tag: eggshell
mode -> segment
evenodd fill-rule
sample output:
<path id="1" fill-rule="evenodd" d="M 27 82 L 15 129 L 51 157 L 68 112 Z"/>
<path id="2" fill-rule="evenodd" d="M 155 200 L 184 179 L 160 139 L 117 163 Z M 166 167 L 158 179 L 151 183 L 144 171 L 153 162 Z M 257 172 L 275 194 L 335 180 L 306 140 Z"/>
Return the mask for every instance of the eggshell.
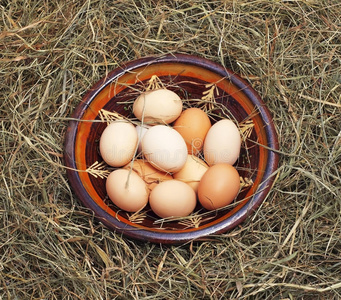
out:
<path id="1" fill-rule="evenodd" d="M 174 122 L 173 128 L 181 134 L 185 141 L 188 149 L 188 153 L 197 155 L 201 151 L 203 147 L 204 141 L 207 133 L 211 127 L 211 123 L 209 118 L 207 114 L 202 110 L 198 108 L 188 108 L 182 112 L 178 119 Z"/>
<path id="2" fill-rule="evenodd" d="M 200 180 L 207 170 L 209 168 L 207 164 L 201 159 L 200 158 L 193 155 L 188 155 L 186 162 L 184 166 L 180 171 L 173 174 L 173 178 L 182 181 L 186 183 L 197 193 Z"/>
<path id="3" fill-rule="evenodd" d="M 129 170 L 130 169 L 131 169 L 139 175 L 145 182 L 150 190 L 151 190 L 160 183 L 167 180 L 171 180 L 174 178 L 169 173 L 165 173 L 156 169 L 149 163 L 143 159 L 135 159 L 135 160 L 127 164 L 124 168 Z"/>
<path id="4" fill-rule="evenodd" d="M 223 119 L 214 124 L 209 130 L 206 136 L 204 143 L 204 157 L 209 166 L 219 163 L 227 163 L 232 165 L 236 162 L 238 158 L 240 153 L 241 143 L 241 136 L 239 131 L 236 125 L 232 121 L 227 119 Z"/>
<path id="5" fill-rule="evenodd" d="M 115 167 L 119 167 L 123 166 L 129 162 L 133 157 L 135 153 L 138 141 L 137 133 L 135 127 L 130 123 L 126 121 L 114 121 L 107 126 L 104 130 L 100 138 L 100 153 L 104 161 L 111 166 Z"/>
<path id="6" fill-rule="evenodd" d="M 220 163 L 210 167 L 203 176 L 199 184 L 198 189 L 198 195 L 199 201 L 202 205 L 202 206 L 208 210 L 212 210 L 224 207 L 231 203 L 235 198 L 239 192 L 240 186 L 240 179 L 238 171 L 231 165 L 224 163 Z"/>
<path id="7" fill-rule="evenodd" d="M 144 181 L 133 171 L 128 170 L 124 169 L 118 169 L 110 173 L 106 181 L 106 190 L 109 197 L 115 205 L 124 210 L 130 212 L 135 212 L 145 207 L 148 201 L 149 192 Z"/>
<path id="8" fill-rule="evenodd" d="M 136 117 L 141 121 L 146 124 L 168 124 L 172 122 L 178 118 L 182 111 L 182 101 L 178 95 L 174 92 L 170 90 L 166 89 L 157 89 L 155 90 L 147 91 L 138 96 L 133 105 L 133 112 Z"/>
<path id="9" fill-rule="evenodd" d="M 170 173 L 179 171 L 184 165 L 187 159 L 187 149 L 186 144 L 181 135 L 171 127 L 164 125 L 155 125 L 148 130 L 145 134 L 142 141 L 142 151 L 145 158 L 156 168 L 161 171 Z"/>
<path id="10" fill-rule="evenodd" d="M 196 195 L 192 188 L 185 183 L 174 179 L 173 180 L 165 181 L 156 186 L 150 193 L 149 202 L 150 205 L 155 214 L 162 218 L 179 217 L 184 217 L 189 215 L 194 209 L 196 205 Z"/>
<path id="11" fill-rule="evenodd" d="M 150 127 L 150 126 L 143 125 L 145 126 L 140 125 L 136 125 L 135 129 L 136 129 L 138 137 L 138 152 L 139 154 L 142 150 L 142 140 L 144 136 L 144 135 Z"/>

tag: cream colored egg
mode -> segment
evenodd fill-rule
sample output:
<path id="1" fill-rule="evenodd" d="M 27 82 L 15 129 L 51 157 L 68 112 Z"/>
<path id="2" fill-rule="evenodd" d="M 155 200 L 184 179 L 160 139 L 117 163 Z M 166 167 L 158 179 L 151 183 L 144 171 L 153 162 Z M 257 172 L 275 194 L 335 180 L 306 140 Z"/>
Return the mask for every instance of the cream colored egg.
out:
<path id="1" fill-rule="evenodd" d="M 185 183 L 174 179 L 172 180 L 164 181 L 158 185 L 151 191 L 149 199 L 149 203 L 151 207 L 155 214 L 162 218 L 180 217 L 184 217 L 189 215 L 194 209 L 197 203 L 196 199 L 196 195 L 192 188 Z"/>
<path id="2" fill-rule="evenodd" d="M 128 170 L 124 169 L 118 169 L 110 173 L 106 181 L 106 190 L 109 197 L 114 204 L 120 208 L 126 211 L 131 212 L 135 212 L 145 207 L 148 202 L 149 191 L 144 181 L 133 171 Z"/>
<path id="3" fill-rule="evenodd" d="M 139 120 L 145 124 L 168 124 L 172 122 L 178 118 L 182 111 L 182 101 L 178 95 L 174 92 L 170 90 L 166 89 L 157 89 L 155 90 L 147 91 L 143 93 L 134 101 L 133 108 L 133 113 Z"/>
<path id="4" fill-rule="evenodd" d="M 145 134 L 142 141 L 142 151 L 145 158 L 156 168 L 161 171 L 171 173 L 179 171 L 183 167 L 186 162 L 187 158 L 187 147 L 185 142 L 182 137 L 177 131 L 170 127 L 165 125 L 157 125 L 150 128 Z"/>
<path id="5" fill-rule="evenodd" d="M 104 130 L 100 138 L 100 152 L 103 159 L 108 165 L 115 167 L 119 167 L 123 166 L 128 163 L 132 159 L 135 154 L 136 149 L 138 141 L 138 136 L 134 125 L 126 121 L 114 121 L 107 126 Z"/>
<path id="6" fill-rule="evenodd" d="M 204 157 L 209 166 L 214 165 L 218 163 L 227 163 L 232 165 L 236 162 L 238 158 L 240 153 L 241 143 L 241 136 L 239 131 L 236 125 L 232 121 L 227 119 L 223 119 L 214 124 L 209 130 L 206 136 L 204 143 Z"/>
<path id="7" fill-rule="evenodd" d="M 173 178 L 182 181 L 186 183 L 197 193 L 200 180 L 207 170 L 209 168 L 207 164 L 201 159 L 200 158 L 193 155 L 188 155 L 186 162 L 184 166 L 180 171 L 173 174 Z"/>

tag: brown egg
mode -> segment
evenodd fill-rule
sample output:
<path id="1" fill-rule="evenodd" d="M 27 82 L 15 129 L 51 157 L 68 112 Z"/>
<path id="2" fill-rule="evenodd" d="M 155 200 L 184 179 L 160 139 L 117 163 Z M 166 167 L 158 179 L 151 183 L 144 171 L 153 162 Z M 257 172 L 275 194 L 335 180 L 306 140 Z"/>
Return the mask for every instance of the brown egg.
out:
<path id="1" fill-rule="evenodd" d="M 198 196 L 199 200 L 203 207 L 208 210 L 212 210 L 224 207 L 231 203 L 235 198 L 239 192 L 240 186 L 240 179 L 238 171 L 231 165 L 226 163 L 219 163 L 221 164 L 216 164 L 210 167 L 203 176 L 199 184 L 198 191 Z"/>
<path id="2" fill-rule="evenodd" d="M 106 190 L 109 197 L 115 205 L 124 210 L 130 212 L 135 212 L 145 207 L 148 202 L 149 191 L 144 181 L 133 171 L 128 170 L 124 169 L 118 169 L 112 172 L 111 172 L 106 181 Z"/>
<path id="3" fill-rule="evenodd" d="M 185 183 L 177 180 L 169 180 L 163 182 L 158 185 L 151 191 L 149 199 L 149 203 L 151 207 L 155 214 L 162 218 L 179 217 L 184 217 L 189 215 L 194 209 L 196 205 L 196 195 L 192 188 Z"/>
<path id="4" fill-rule="evenodd" d="M 138 174 L 145 182 L 150 190 L 152 190 L 158 184 L 164 181 L 173 179 L 173 178 L 169 173 L 165 173 L 154 168 L 151 164 L 146 161 L 142 159 L 135 159 L 134 161 L 127 164 L 124 168 L 129 170 L 130 168 Z"/>
<path id="5" fill-rule="evenodd" d="M 184 182 L 188 184 L 197 193 L 200 180 L 209 167 L 208 166 L 203 160 L 196 156 L 188 154 L 187 160 L 183 168 L 178 172 L 173 174 L 173 178 Z"/>
<path id="6" fill-rule="evenodd" d="M 189 154 L 193 154 L 197 155 L 198 151 L 199 153 L 203 147 L 204 141 L 207 133 L 211 127 L 211 123 L 209 118 L 206 113 L 202 110 L 198 108 L 189 108 L 184 110 L 179 117 L 175 122 L 173 126 L 174 129 L 179 132 L 184 139 L 186 143 Z"/>

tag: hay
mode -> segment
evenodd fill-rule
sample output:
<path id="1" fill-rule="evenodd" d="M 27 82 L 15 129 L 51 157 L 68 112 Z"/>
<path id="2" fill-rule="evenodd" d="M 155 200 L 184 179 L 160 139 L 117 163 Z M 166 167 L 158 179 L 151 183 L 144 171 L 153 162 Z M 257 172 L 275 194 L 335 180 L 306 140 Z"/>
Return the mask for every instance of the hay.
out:
<path id="1" fill-rule="evenodd" d="M 341 5 L 338 0 L 258 1 L 133 1 L 24 1 L 1 1 L 0 66 L 0 198 L 1 225 L 0 238 L 0 299 L 299 299 L 337 299 L 341 297 L 341 196 L 341 40 Z M 176 52 L 194 54 L 213 60 L 242 75 L 261 94 L 273 115 L 281 143 L 281 161 L 275 186 L 257 213 L 235 229 L 223 235 L 213 236 L 202 242 L 170 247 L 132 241 L 109 231 L 94 219 L 92 213 L 83 207 L 70 190 L 63 166 L 63 141 L 70 114 L 90 86 L 125 61 L 145 56 Z"/>

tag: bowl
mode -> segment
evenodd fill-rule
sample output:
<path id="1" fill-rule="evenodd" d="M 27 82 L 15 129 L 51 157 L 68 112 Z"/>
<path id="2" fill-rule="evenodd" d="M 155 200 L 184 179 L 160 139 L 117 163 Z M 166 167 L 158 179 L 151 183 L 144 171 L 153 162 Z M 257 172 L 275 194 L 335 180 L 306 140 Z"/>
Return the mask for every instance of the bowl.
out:
<path id="1" fill-rule="evenodd" d="M 278 163 L 278 139 L 270 112 L 256 91 L 245 81 L 231 71 L 212 61 L 196 56 L 180 54 L 173 54 L 156 57 L 147 57 L 128 62 L 109 73 L 89 90 L 75 109 L 69 123 L 65 139 L 64 156 L 69 182 L 75 194 L 86 207 L 93 211 L 98 220 L 110 229 L 133 239 L 166 244 L 179 244 L 195 240 L 203 240 L 209 236 L 225 233 L 239 224 L 254 212 L 265 199 L 273 184 Z M 109 200 L 105 190 L 105 174 L 111 170 L 103 161 L 99 152 L 99 139 L 107 123 L 103 116 L 103 112 L 109 112 L 109 114 L 132 118 L 132 104 L 137 95 L 146 89 L 152 77 L 158 79 L 154 83 L 162 85 L 177 92 L 183 100 L 185 107 L 197 106 L 207 110 L 213 123 L 222 118 L 230 118 L 238 124 L 243 134 L 243 142 L 240 156 L 235 165 L 241 177 L 241 190 L 232 205 L 215 211 L 205 211 L 198 205 L 191 217 L 175 220 L 161 220 L 147 207 L 140 212 L 134 214 L 125 212 L 119 209 Z"/>

